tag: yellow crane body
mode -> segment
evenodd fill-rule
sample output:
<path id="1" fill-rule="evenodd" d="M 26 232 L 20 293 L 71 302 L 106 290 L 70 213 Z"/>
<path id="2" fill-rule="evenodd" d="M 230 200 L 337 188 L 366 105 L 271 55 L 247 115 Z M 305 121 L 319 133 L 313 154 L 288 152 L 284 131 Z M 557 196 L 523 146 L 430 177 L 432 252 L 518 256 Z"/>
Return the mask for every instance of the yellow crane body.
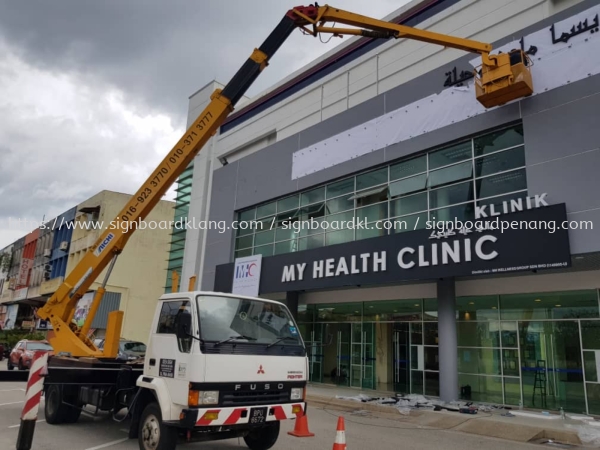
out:
<path id="1" fill-rule="evenodd" d="M 330 33 L 335 36 L 352 35 L 386 39 L 411 39 L 480 54 L 482 63 L 480 69 L 474 71 L 476 99 L 487 109 L 532 94 L 533 87 L 528 56 L 520 49 L 506 54 L 490 55 L 492 48 L 490 44 L 413 28 L 367 17 L 325 5 L 298 6 L 288 11 L 260 48 L 255 49 L 224 89 L 215 90 L 208 105 L 123 208 L 113 222 L 123 224 L 104 231 L 43 307 L 38 310 L 38 316 L 52 324 L 54 335 L 50 340 L 56 353 L 77 357 L 116 358 L 123 319 L 122 310 L 109 313 L 104 349 L 100 351 L 88 336 L 91 324 L 101 302 L 107 279 L 118 255 L 122 252 L 129 238 L 136 228 L 131 222 L 138 222 L 146 217 L 233 110 L 235 105 L 265 67 L 269 60 L 292 32 L 297 29 L 315 37 L 322 33 Z M 84 325 L 79 327 L 72 321 L 77 303 L 108 265 L 104 284 L 97 290 Z M 329 21 L 360 28 L 337 28 L 326 25 Z"/>

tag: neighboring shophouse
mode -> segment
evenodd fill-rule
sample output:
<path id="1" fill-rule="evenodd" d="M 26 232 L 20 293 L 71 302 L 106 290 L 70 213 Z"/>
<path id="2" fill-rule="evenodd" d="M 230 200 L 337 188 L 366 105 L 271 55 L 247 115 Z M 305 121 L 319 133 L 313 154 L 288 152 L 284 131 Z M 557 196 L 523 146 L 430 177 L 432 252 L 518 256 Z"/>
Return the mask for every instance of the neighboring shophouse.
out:
<path id="1" fill-rule="evenodd" d="M 311 381 L 436 396 L 446 400 L 459 398 L 600 415 L 600 198 L 597 194 L 597 168 L 600 163 L 600 42 L 598 1 L 570 0 L 416 0 L 384 18 L 399 23 L 488 42 L 504 52 L 521 46 L 532 58 L 534 96 L 486 111 L 477 103 L 471 75 L 478 56 L 415 41 L 375 41 L 368 38 L 345 38 L 345 43 L 236 110 L 213 138 L 205 157 L 194 161 L 188 216 L 230 223 L 235 220 L 263 221 L 263 229 L 209 230 L 201 237 L 188 235 L 183 257 L 184 280 L 197 273 L 201 288 L 232 292 L 235 265 L 250 257 L 262 270 L 253 272 L 259 295 L 284 300 L 297 315 L 303 337 L 310 344 L 328 343 L 310 352 Z M 448 235 L 427 228 L 433 221 L 486 219 L 557 224 L 568 220 L 568 230 L 520 229 Z M 204 91 L 190 99 L 189 123 L 202 111 L 195 106 L 207 98 Z M 370 230 L 339 226 L 352 220 L 370 223 Z M 296 229 L 291 226 L 313 219 L 321 227 Z"/>
<path id="2" fill-rule="evenodd" d="M 13 254 L 13 264 L 8 273 L 9 287 L 5 286 L 1 293 L 0 302 L 6 308 L 5 316 L 13 318 L 8 327 L 51 332 L 49 324 L 34 318 L 35 309 L 41 306 L 52 295 L 98 237 L 130 199 L 130 195 L 109 191 L 102 191 L 53 219 L 2 251 Z M 174 218 L 174 202 L 160 201 L 146 219 L 145 223 L 158 225 L 151 228 L 137 230 L 129 240 L 124 250 L 118 258 L 107 284 L 102 303 L 92 324 L 95 337 L 103 337 L 109 312 L 119 309 L 124 311 L 122 337 L 146 342 L 155 302 L 164 290 L 164 282 L 171 229 L 168 225 Z M 86 316 L 95 291 L 102 283 L 106 269 L 80 301 L 73 319 L 82 324 Z"/>

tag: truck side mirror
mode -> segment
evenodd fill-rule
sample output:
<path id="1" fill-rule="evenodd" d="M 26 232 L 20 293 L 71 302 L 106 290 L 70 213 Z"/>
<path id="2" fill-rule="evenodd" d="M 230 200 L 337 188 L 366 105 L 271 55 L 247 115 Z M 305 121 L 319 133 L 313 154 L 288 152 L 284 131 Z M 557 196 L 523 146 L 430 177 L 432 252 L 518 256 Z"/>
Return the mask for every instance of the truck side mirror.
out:
<path id="1" fill-rule="evenodd" d="M 186 339 L 190 337 L 191 333 L 191 316 L 188 312 L 184 312 L 178 316 L 176 324 L 176 334 L 178 339 Z"/>

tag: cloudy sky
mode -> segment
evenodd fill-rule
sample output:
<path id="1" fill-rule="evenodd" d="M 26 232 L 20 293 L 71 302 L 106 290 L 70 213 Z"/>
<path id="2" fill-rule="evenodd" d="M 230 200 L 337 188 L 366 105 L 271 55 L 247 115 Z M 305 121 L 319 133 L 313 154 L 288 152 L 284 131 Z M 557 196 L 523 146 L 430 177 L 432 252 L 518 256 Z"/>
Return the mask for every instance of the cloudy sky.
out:
<path id="1" fill-rule="evenodd" d="M 104 189 L 133 194 L 178 139 L 185 129 L 189 95 L 213 79 L 226 83 L 255 47 L 259 46 L 289 8 L 303 3 L 296 0 L 105 0 L 0 0 L 0 169 L 0 249 L 31 231 L 42 218 L 48 220 Z M 334 38 L 327 44 L 296 31 L 281 48 L 247 94 L 252 97 L 342 42 Z M 409 1 L 405 0 L 340 0 L 335 6 L 381 19 Z M 171 190 L 165 198 L 174 198 Z"/>

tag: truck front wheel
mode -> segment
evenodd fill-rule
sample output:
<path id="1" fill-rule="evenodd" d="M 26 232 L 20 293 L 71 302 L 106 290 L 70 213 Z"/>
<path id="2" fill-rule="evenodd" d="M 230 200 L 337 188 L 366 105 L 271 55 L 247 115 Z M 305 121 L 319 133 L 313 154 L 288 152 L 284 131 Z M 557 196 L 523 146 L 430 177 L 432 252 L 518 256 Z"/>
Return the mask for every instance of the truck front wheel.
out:
<path id="1" fill-rule="evenodd" d="M 163 422 L 160 407 L 155 401 L 147 405 L 144 409 L 141 416 L 139 425 L 138 440 L 140 450 L 175 450 L 177 442 L 177 429 L 166 426 Z"/>
<path id="2" fill-rule="evenodd" d="M 274 446 L 278 438 L 280 430 L 280 421 L 274 421 L 266 426 L 254 429 L 250 433 L 244 437 L 244 441 L 250 450 L 267 450 Z"/>

